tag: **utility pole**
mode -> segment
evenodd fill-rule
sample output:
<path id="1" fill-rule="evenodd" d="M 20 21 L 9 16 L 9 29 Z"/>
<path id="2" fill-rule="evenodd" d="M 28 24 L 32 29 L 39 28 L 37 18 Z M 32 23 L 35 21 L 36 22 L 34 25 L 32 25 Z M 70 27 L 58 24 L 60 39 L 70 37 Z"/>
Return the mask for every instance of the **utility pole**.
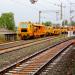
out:
<path id="1" fill-rule="evenodd" d="M 64 5 L 63 7 L 62 3 L 61 1 L 60 5 L 56 5 L 60 7 L 60 22 L 61 22 L 60 26 L 62 26 L 62 25 L 63 13 L 62 14 L 63 10 L 62 12 Z M 60 1 L 61 0 L 59 0 L 59 1 Z"/>
<path id="2" fill-rule="evenodd" d="M 70 5 L 70 26 L 72 21 L 71 16 L 72 12 L 71 7 L 71 2 Z"/>
<path id="3" fill-rule="evenodd" d="M 42 11 L 39 11 L 39 25 L 41 22 L 41 15 Z"/>
<path id="4" fill-rule="evenodd" d="M 58 16 L 59 12 L 56 11 L 56 22 L 58 20 Z"/>
<path id="5" fill-rule="evenodd" d="M 58 17 L 57 16 L 59 12 L 59 10 L 41 10 L 43 11 L 39 11 L 39 25 L 41 22 L 41 13 L 51 12 L 55 12 L 56 14 L 56 21 Z"/>
<path id="6" fill-rule="evenodd" d="M 70 26 L 72 24 L 72 20 L 74 16 L 72 16 L 72 13 L 75 11 L 71 9 L 72 2 L 71 4 L 70 2 Z"/>
<path id="7" fill-rule="evenodd" d="M 62 27 L 62 19 L 63 15 L 62 10 L 62 3 L 61 1 L 60 10 L 60 14 L 61 12 L 60 17 L 61 25 Z"/>

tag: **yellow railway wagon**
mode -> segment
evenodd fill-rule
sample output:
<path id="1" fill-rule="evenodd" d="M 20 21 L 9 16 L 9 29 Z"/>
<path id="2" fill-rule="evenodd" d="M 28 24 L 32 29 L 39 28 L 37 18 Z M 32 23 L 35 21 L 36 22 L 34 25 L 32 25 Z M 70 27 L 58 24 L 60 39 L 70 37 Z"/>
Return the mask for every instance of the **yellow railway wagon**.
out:
<path id="1" fill-rule="evenodd" d="M 73 31 L 74 35 L 75 33 L 75 26 L 68 26 L 67 30 L 68 28 L 68 31 Z"/>
<path id="2" fill-rule="evenodd" d="M 47 34 L 50 35 L 57 35 L 61 33 L 61 29 L 58 27 L 47 26 Z"/>
<path id="3" fill-rule="evenodd" d="M 53 27 L 49 26 L 46 26 L 46 35 L 52 35 L 53 31 Z"/>
<path id="4" fill-rule="evenodd" d="M 52 32 L 53 35 L 59 35 L 61 33 L 61 29 L 58 27 L 53 27 Z"/>
<path id="5" fill-rule="evenodd" d="M 43 25 L 37 24 L 33 24 L 29 22 L 30 23 L 24 22 L 20 22 L 19 24 L 18 31 L 18 35 L 19 35 L 21 39 L 25 39 L 30 38 L 44 36 L 46 33 L 46 27 Z"/>
<path id="6" fill-rule="evenodd" d="M 68 33 L 68 31 L 67 27 L 61 27 L 61 33 L 64 34 Z"/>
<path id="7" fill-rule="evenodd" d="M 18 35 L 19 35 L 21 39 L 25 39 L 37 37 L 42 37 L 48 35 L 58 35 L 63 33 L 67 33 L 69 29 L 70 30 L 74 30 L 75 32 L 75 27 L 56 27 L 58 26 L 55 27 L 47 26 L 40 24 L 36 24 L 29 22 L 20 22 L 18 28 Z"/>
<path id="8" fill-rule="evenodd" d="M 70 26 L 71 31 L 75 32 L 75 26 Z"/>
<path id="9" fill-rule="evenodd" d="M 33 24 L 34 29 L 33 27 L 34 31 L 34 37 L 36 37 L 45 36 L 46 34 L 46 27 L 44 25 L 38 24 Z"/>

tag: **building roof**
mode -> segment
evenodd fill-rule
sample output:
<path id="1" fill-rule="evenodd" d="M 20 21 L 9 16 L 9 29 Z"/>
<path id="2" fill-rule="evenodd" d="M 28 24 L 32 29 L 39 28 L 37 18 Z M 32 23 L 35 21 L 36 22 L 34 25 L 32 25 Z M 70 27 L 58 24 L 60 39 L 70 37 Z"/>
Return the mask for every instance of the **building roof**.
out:
<path id="1" fill-rule="evenodd" d="M 0 34 L 16 34 L 16 32 L 14 32 L 5 28 L 0 28 Z"/>

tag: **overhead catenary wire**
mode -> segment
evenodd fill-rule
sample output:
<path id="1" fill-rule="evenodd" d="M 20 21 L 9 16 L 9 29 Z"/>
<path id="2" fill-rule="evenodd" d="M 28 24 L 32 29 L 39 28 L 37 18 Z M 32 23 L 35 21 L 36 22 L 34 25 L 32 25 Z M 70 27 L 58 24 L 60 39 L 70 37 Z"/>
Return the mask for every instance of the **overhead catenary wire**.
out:
<path id="1" fill-rule="evenodd" d="M 75 17 L 71 15 L 73 14 L 71 13 L 74 13 L 74 10 L 72 8 L 75 4 L 75 3 L 73 3 L 69 0 L 67 0 L 70 6 L 70 16 L 69 21 L 70 19 L 70 26 L 72 21 L 72 19 Z"/>
<path id="2" fill-rule="evenodd" d="M 40 3 L 41 6 L 41 9 L 40 10 L 43 11 L 43 10 L 46 10 L 46 12 L 43 13 L 48 13 L 48 11 L 51 12 L 54 11 L 54 10 L 51 10 L 52 11 L 46 10 L 47 9 L 49 8 L 44 4 L 40 2 L 36 3 L 36 5 L 34 5 L 35 6 L 35 9 L 34 10 L 38 10 L 39 11 L 39 8 L 40 6 L 39 6 L 39 3 Z M 55 7 L 57 6 L 57 7 L 60 7 L 61 5 L 60 3 L 61 1 L 59 3 L 54 3 L 54 2 L 52 2 L 53 1 L 47 0 L 50 5 L 47 6 L 54 6 Z M 18 0 L 10 0 L 13 1 L 14 3 L 19 4 L 25 7 L 25 1 L 18 1 Z M 62 7 L 71 7 L 69 5 L 64 5 Z M 31 7 L 32 5 L 27 5 Z M 56 1 L 59 1 L 59 0 Z M 55 11 L 57 11 L 55 10 Z M 37 6 L 36 6 L 37 5 Z"/>

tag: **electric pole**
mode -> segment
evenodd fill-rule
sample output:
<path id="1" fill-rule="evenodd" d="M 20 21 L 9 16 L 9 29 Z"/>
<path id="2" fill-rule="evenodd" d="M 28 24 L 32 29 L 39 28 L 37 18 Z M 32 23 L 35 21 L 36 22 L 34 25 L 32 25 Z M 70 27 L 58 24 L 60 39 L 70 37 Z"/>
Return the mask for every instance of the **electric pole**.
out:
<path id="1" fill-rule="evenodd" d="M 39 25 L 41 22 L 41 15 L 42 11 L 39 11 Z"/>
<path id="2" fill-rule="evenodd" d="M 71 2 L 70 5 L 70 26 L 72 21 L 71 16 L 72 12 L 71 7 Z"/>
<path id="3" fill-rule="evenodd" d="M 60 17 L 61 25 L 62 27 L 62 15 L 63 17 L 62 10 L 62 3 L 61 1 L 60 10 L 60 14 L 61 12 Z"/>
<path id="4" fill-rule="evenodd" d="M 55 5 L 60 7 L 60 22 L 61 22 L 60 26 L 62 26 L 62 23 L 63 19 L 62 21 L 63 17 L 63 7 L 65 6 L 62 5 L 62 1 L 59 6 L 59 3 L 58 5 Z"/>
<path id="5" fill-rule="evenodd" d="M 56 21 L 58 21 L 58 16 L 59 12 L 56 11 L 55 14 L 56 12 Z"/>
<path id="6" fill-rule="evenodd" d="M 75 3 L 70 3 L 70 26 L 72 24 L 72 20 L 74 16 L 72 16 L 72 13 L 75 11 L 73 10 L 72 10 L 71 6 L 73 6 L 71 5 Z"/>

